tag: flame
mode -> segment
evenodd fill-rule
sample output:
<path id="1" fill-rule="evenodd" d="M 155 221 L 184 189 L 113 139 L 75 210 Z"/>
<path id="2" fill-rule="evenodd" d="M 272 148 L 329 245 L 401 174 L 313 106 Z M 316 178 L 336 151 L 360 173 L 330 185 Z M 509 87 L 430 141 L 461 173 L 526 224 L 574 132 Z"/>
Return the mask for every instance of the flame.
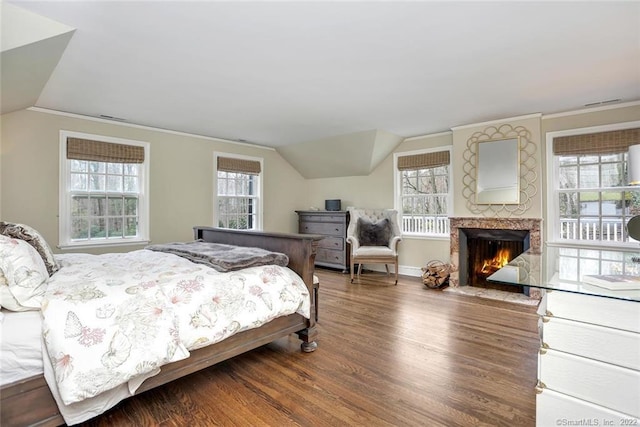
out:
<path id="1" fill-rule="evenodd" d="M 510 251 L 507 249 L 500 249 L 494 258 L 489 260 L 485 260 L 481 269 L 482 273 L 486 274 L 497 270 L 509 263 L 510 257 Z"/>

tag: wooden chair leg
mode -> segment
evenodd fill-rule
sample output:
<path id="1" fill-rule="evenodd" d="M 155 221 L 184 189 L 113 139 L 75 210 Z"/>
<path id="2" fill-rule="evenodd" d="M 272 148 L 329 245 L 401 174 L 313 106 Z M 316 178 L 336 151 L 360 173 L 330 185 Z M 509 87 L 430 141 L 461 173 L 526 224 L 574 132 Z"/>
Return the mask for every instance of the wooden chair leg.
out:
<path id="1" fill-rule="evenodd" d="M 350 269 L 351 283 L 353 283 L 354 279 L 354 261 L 352 256 L 350 263 Z"/>
<path id="2" fill-rule="evenodd" d="M 358 273 L 357 271 L 358 280 L 360 280 L 360 278 L 362 267 L 362 263 L 359 263 L 358 266 Z"/>
<path id="3" fill-rule="evenodd" d="M 399 264 L 398 266 L 398 261 L 396 258 L 395 267 L 395 285 L 397 285 L 398 281 L 398 270 Z"/>
<path id="4" fill-rule="evenodd" d="M 386 272 L 387 272 L 387 276 L 391 275 L 390 274 L 390 272 L 388 264 L 385 264 Z"/>

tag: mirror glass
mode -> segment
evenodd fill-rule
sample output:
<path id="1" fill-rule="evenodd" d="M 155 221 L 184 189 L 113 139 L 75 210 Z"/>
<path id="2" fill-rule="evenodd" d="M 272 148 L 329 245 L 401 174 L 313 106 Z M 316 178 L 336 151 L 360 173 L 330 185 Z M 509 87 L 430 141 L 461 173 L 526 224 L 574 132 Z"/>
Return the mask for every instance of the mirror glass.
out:
<path id="1" fill-rule="evenodd" d="M 478 142 L 477 153 L 476 178 L 476 204 L 518 204 L 520 200 L 519 181 L 520 161 L 519 138 L 484 141 Z"/>

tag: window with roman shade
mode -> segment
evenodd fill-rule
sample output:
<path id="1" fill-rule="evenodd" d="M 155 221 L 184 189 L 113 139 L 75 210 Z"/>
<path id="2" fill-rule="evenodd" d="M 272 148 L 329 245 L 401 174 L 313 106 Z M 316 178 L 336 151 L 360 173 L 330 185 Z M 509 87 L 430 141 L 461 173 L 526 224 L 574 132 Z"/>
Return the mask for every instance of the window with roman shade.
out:
<path id="1" fill-rule="evenodd" d="M 96 135 L 81 134 L 73 132 L 61 131 L 61 185 L 60 218 L 60 247 L 115 245 L 148 242 L 148 200 L 146 188 L 148 180 L 148 143 Z"/>
<path id="2" fill-rule="evenodd" d="M 261 192 L 262 159 L 226 154 L 215 154 L 216 170 L 216 217 L 214 221 L 218 227 L 236 229 L 261 229 L 261 207 L 262 203 Z"/>
<path id="3" fill-rule="evenodd" d="M 629 147 L 640 143 L 640 127 L 582 134 L 555 136 L 551 142 L 551 164 L 554 174 L 549 187 L 553 203 L 549 203 L 555 210 L 550 216 L 554 240 L 573 241 L 578 244 L 593 245 L 605 244 L 618 245 L 630 244 L 630 240 L 626 230 L 626 225 L 630 218 L 640 213 L 640 188 L 629 185 L 628 167 Z"/>
<path id="4" fill-rule="evenodd" d="M 451 149 L 450 147 L 426 151 L 395 154 L 397 179 L 396 192 L 397 208 L 402 214 L 402 233 L 429 236 L 449 236 L 449 221 L 450 205 L 452 200 L 451 189 L 450 165 Z"/>

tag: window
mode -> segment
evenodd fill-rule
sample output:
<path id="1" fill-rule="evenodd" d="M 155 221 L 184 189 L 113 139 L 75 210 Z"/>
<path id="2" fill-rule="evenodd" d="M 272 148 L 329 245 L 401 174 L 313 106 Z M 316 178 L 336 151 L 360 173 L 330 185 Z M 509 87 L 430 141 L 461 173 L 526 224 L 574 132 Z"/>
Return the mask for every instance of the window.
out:
<path id="1" fill-rule="evenodd" d="M 440 148 L 435 150 L 399 154 L 394 155 L 397 172 L 396 177 L 396 206 L 402 216 L 401 227 L 403 234 L 416 235 L 449 237 L 450 230 L 448 218 L 452 201 L 450 167 L 450 148 L 444 149 Z"/>
<path id="2" fill-rule="evenodd" d="M 640 214 L 640 187 L 628 185 L 628 147 L 636 143 L 640 143 L 640 129 L 625 129 L 585 134 L 557 136 L 551 140 L 551 162 L 553 173 L 550 186 L 552 211 L 549 216 L 553 232 L 552 240 L 590 245 L 600 245 L 604 244 L 623 245 L 631 241 L 626 230 L 626 225 L 630 218 Z"/>
<path id="3" fill-rule="evenodd" d="M 216 220 L 217 226 L 222 228 L 239 229 L 249 229 L 258 230 L 262 228 L 261 210 L 261 189 L 260 180 L 262 169 L 262 159 L 236 156 L 225 154 L 215 154 L 217 174 Z"/>
<path id="4" fill-rule="evenodd" d="M 147 196 L 148 144 L 135 141 L 61 131 L 60 216 L 59 222 L 60 240 L 60 247 L 80 247 L 148 243 L 148 200 Z"/>

